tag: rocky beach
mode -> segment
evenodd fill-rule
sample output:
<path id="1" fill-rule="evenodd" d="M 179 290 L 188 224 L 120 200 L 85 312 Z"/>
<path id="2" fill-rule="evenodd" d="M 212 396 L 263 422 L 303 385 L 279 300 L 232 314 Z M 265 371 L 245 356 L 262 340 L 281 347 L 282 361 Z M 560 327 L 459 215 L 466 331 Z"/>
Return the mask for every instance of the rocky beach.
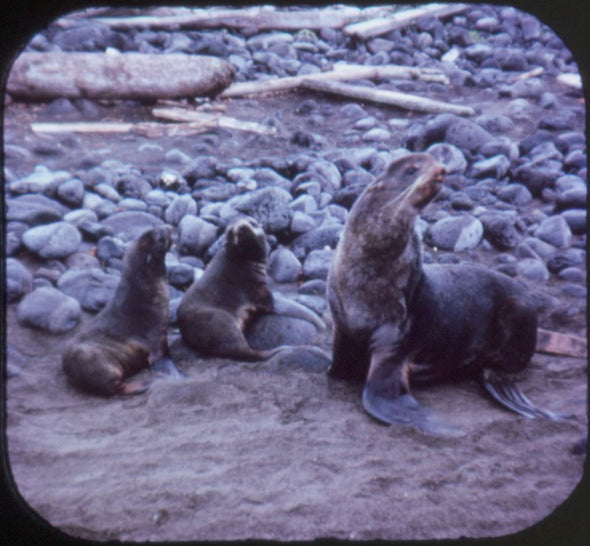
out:
<path id="1" fill-rule="evenodd" d="M 222 244 L 225 226 L 240 213 L 254 217 L 264 227 L 269 245 L 268 271 L 273 291 L 284 307 L 304 309 L 310 320 L 273 314 L 262 316 L 246 334 L 252 347 L 267 348 L 282 344 L 317 347 L 331 354 L 332 320 L 326 299 L 326 279 L 336 244 L 355 198 L 396 158 L 413 150 L 430 152 L 447 169 L 443 188 L 417 221 L 425 263 L 476 262 L 524 282 L 535 298 L 541 329 L 586 338 L 587 269 L 586 264 L 587 186 L 586 110 L 576 60 L 557 35 L 534 16 L 513 8 L 471 4 L 450 14 L 427 14 L 399 27 L 373 34 L 353 25 L 394 17 L 401 8 L 266 8 L 246 25 L 117 24 L 141 15 L 159 19 L 191 15 L 190 9 L 94 9 L 57 20 L 29 42 L 24 54 L 83 53 L 204 56 L 222 59 L 227 83 L 206 97 L 148 99 L 62 96 L 38 98 L 7 92 L 4 111 L 4 162 L 6 301 L 6 434 L 9 462 L 17 491 L 36 514 L 60 531 L 79 538 L 131 541 L 200 540 L 426 539 L 503 536 L 527 529 L 551 514 L 570 496 L 582 478 L 585 462 L 580 443 L 587 431 L 587 357 L 537 353 L 517 384 L 540 407 L 575 416 L 563 421 L 530 420 L 498 408 L 476 382 L 446 383 L 415 389 L 416 399 L 464 431 L 460 438 L 436 437 L 405 426 L 383 427 L 362 411 L 359 386 L 327 378 L 327 361 L 304 349 L 256 363 L 202 357 L 181 343 L 175 312 L 186 289 L 199 277 Z M 187 378 L 156 378 L 146 394 L 105 399 L 74 391 L 60 369 L 63 345 L 108 302 L 119 280 L 126 246 L 148 228 L 171 225 L 175 244 L 166 257 L 170 299 L 169 342 L 173 359 Z M 390 92 L 437 102 L 435 107 L 416 100 L 406 107 L 352 98 L 310 83 L 275 92 L 229 93 L 235 86 L 319 75 L 347 66 L 375 68 L 346 83 L 367 93 Z M 290 19 L 290 24 L 268 28 L 254 21 Z M 331 9 L 332 24 L 312 25 Z M 412 73 L 387 73 L 392 65 L 412 68 Z M 222 10 L 210 8 L 211 20 Z"/>

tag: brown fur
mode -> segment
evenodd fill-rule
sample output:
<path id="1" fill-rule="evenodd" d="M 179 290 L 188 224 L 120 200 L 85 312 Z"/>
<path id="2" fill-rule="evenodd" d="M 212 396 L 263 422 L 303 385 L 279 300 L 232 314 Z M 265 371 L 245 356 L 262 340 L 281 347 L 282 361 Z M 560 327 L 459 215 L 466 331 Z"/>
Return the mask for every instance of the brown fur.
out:
<path id="1" fill-rule="evenodd" d="M 164 260 L 166 252 L 170 246 L 170 227 L 163 226 L 146 232 L 128 248 L 124 256 L 122 276 L 113 297 L 105 307 L 74 339 L 66 348 L 62 356 L 62 368 L 74 386 L 85 391 L 103 395 L 128 394 L 144 391 L 148 385 L 126 381 L 128 377 L 154 364 L 158 359 L 168 357 L 166 334 L 169 317 L 169 302 L 168 287 Z"/>

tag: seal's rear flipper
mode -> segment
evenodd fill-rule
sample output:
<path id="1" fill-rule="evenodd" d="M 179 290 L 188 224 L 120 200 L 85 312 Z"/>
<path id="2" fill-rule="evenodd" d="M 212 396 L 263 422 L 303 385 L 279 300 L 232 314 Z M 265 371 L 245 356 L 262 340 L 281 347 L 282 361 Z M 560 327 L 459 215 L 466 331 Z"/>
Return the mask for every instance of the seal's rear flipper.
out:
<path id="1" fill-rule="evenodd" d="M 152 381 L 144 381 L 140 382 L 136 381 L 133 382 L 129 381 L 130 382 L 122 381 L 119 388 L 119 393 L 125 395 L 133 395 L 142 394 L 146 392 L 150 387 Z"/>
<path id="2" fill-rule="evenodd" d="M 531 419 L 538 418 L 544 418 L 552 420 L 560 420 L 574 418 L 573 414 L 556 414 L 547 410 L 543 410 L 536 407 L 518 388 L 510 379 L 504 376 L 500 376 L 489 369 L 484 369 L 481 376 L 481 382 L 485 390 L 502 406 L 514 412 Z"/>
<path id="3" fill-rule="evenodd" d="M 159 375 L 164 375 L 171 378 L 175 378 L 180 379 L 188 377 L 183 371 L 179 369 L 171 359 L 166 357 L 162 357 L 155 362 L 152 366 L 152 372 L 153 372 Z"/>
<path id="4" fill-rule="evenodd" d="M 386 424 L 405 424 L 414 426 L 426 432 L 440 436 L 460 436 L 464 434 L 459 428 L 445 421 L 420 405 L 411 394 L 406 394 L 393 398 L 388 398 L 381 396 L 372 389 L 368 382 L 364 388 L 362 398 L 363 407 L 374 418 Z"/>

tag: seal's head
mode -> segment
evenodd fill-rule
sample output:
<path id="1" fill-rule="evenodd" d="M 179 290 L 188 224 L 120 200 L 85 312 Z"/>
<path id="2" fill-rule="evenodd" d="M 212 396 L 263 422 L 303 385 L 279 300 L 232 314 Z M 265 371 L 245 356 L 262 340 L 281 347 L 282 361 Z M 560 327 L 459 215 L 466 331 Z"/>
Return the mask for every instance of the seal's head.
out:
<path id="1" fill-rule="evenodd" d="M 172 231 L 170 227 L 165 225 L 153 228 L 145 232 L 133 243 L 128 248 L 125 253 L 124 260 L 124 269 L 136 275 L 141 271 L 148 271 L 161 272 L 165 267 L 165 256 L 171 245 L 172 240 L 171 235 Z"/>
<path id="2" fill-rule="evenodd" d="M 230 255 L 249 261 L 262 262 L 266 260 L 268 248 L 264 231 L 259 222 L 250 217 L 240 216 L 229 224 L 226 230 L 226 249 Z"/>

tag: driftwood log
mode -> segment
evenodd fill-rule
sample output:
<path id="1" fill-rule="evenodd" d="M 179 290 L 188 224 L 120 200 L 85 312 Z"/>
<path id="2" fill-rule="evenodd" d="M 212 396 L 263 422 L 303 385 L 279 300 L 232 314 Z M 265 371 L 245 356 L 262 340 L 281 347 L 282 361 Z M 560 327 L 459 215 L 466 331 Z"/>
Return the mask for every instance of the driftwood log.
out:
<path id="1" fill-rule="evenodd" d="M 44 53 L 23 53 L 15 61 L 7 82 L 7 91 L 13 98 L 28 100 L 48 100 L 58 97 L 77 98 L 154 100 L 162 98 L 199 97 L 215 95 L 227 87 L 233 79 L 233 67 L 227 62 L 218 58 L 205 56 L 178 54 L 151 55 L 136 53 L 121 54 L 48 52 Z"/>
<path id="2" fill-rule="evenodd" d="M 537 341 L 536 350 L 537 352 L 575 357 L 583 358 L 587 358 L 587 340 L 583 337 L 551 331 L 540 328 L 537 331 Z"/>
<path id="3" fill-rule="evenodd" d="M 319 10 L 277 11 L 268 6 L 262 6 L 242 9 L 200 9 L 192 10 L 188 13 L 152 16 L 112 17 L 98 17 L 94 19 L 113 28 L 121 29 L 136 28 L 154 28 L 171 30 L 197 28 L 254 28 L 260 30 L 297 30 L 301 29 L 318 30 L 328 27 L 333 28 L 340 28 L 351 22 L 359 19 L 362 13 L 359 8 L 347 6 L 338 8 L 327 8 Z"/>
<path id="4" fill-rule="evenodd" d="M 384 34 L 393 30 L 413 24 L 420 18 L 425 16 L 438 17 L 444 17 L 464 11 L 468 6 L 465 4 L 431 4 L 415 8 L 397 12 L 390 16 L 376 18 L 365 21 L 350 24 L 343 29 L 345 34 L 363 39 L 367 39 Z"/>
<path id="5" fill-rule="evenodd" d="M 320 81 L 335 80 L 339 81 L 363 79 L 388 79 L 392 78 L 409 79 L 420 79 L 426 81 L 448 84 L 448 78 L 439 70 L 392 65 L 380 66 L 368 66 L 349 64 L 339 64 L 334 66 L 334 70 L 309 75 L 272 78 L 260 81 L 244 82 L 238 82 L 231 85 L 220 94 L 221 98 L 233 97 L 268 93 L 298 88 L 303 81 Z"/>
<path id="6" fill-rule="evenodd" d="M 317 91 L 380 104 L 384 104 L 410 110 L 431 113 L 452 113 L 458 115 L 475 115 L 475 110 L 468 106 L 462 106 L 430 99 L 396 91 L 376 89 L 359 85 L 355 85 L 332 81 L 316 81 L 305 79 L 301 82 L 301 87 Z"/>

